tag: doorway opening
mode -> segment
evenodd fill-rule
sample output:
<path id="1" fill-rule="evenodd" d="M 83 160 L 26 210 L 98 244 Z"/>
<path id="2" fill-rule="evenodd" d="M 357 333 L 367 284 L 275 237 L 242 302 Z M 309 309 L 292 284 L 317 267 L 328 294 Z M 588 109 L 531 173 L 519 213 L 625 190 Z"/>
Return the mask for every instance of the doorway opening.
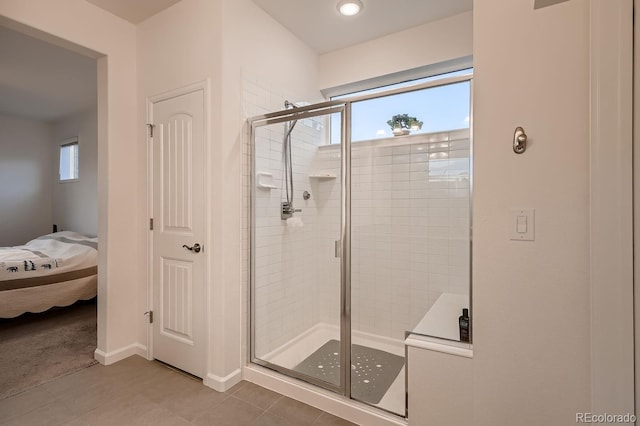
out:
<path id="1" fill-rule="evenodd" d="M 94 354 L 97 347 L 98 227 L 98 67 L 97 60 L 13 29 L 18 26 L 0 25 L 0 54 L 3 58 L 3 83 L 0 90 L 0 197 L 3 201 L 0 210 L 0 307 L 3 363 L 7 370 L 3 377 L 4 396 L 95 363 Z"/>

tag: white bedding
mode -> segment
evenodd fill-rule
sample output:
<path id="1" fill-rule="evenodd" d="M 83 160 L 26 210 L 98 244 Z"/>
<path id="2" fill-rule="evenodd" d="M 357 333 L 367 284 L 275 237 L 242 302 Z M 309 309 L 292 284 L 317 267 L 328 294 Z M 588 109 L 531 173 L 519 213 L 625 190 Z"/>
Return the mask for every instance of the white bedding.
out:
<path id="1" fill-rule="evenodd" d="M 75 232 L 64 231 L 46 235 L 30 241 L 23 246 L 7 247 L 0 247 L 0 318 L 11 318 L 26 312 L 41 312 L 54 306 L 66 306 L 78 300 L 90 299 L 97 294 L 97 238 L 91 238 Z"/>
<path id="2" fill-rule="evenodd" d="M 63 231 L 58 233 L 48 234 L 30 241 L 24 245 L 11 247 L 0 247 L 0 280 L 12 280 L 61 273 L 89 267 L 95 267 L 97 263 L 97 238 L 90 238 L 78 233 L 69 231 Z"/>

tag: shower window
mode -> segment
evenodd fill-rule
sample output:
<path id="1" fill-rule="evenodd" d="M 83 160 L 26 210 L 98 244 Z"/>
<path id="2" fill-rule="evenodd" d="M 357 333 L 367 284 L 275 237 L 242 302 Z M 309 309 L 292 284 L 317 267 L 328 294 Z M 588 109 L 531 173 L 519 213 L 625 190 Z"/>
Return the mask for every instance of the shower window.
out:
<path id="1" fill-rule="evenodd" d="M 469 128 L 469 108 L 470 96 L 469 81 L 456 84 L 450 84 L 402 93 L 396 95 L 376 97 L 355 103 L 352 113 L 351 138 L 352 142 L 386 138 L 393 136 L 392 128 L 386 123 L 395 115 L 404 113 L 423 122 L 421 129 L 412 129 L 411 134 L 429 133 Z M 416 86 L 426 82 L 462 75 L 469 74 L 471 70 L 460 71 L 401 83 L 383 87 L 332 97 L 331 100 L 350 99 L 355 99 L 377 93 Z M 340 129 L 339 122 L 332 120 L 331 125 L 331 144 L 340 143 Z"/>

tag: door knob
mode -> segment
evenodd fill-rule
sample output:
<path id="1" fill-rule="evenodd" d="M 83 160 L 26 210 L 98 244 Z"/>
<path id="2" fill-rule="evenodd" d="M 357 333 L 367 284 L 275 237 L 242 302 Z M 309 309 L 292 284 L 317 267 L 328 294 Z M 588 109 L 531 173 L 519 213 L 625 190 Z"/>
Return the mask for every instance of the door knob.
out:
<path id="1" fill-rule="evenodd" d="M 187 246 L 186 244 L 182 246 L 182 247 L 187 249 L 193 252 L 198 253 L 201 251 L 202 247 L 197 243 L 196 243 L 191 247 Z"/>

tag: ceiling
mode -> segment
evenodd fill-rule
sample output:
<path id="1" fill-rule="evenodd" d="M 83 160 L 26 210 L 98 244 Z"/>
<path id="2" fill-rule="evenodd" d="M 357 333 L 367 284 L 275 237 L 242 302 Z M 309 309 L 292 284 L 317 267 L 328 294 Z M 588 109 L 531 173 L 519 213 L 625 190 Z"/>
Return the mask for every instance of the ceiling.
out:
<path id="1" fill-rule="evenodd" d="M 163 10 L 180 1 L 181 0 L 87 0 L 87 1 L 124 19 L 134 24 L 137 24 Z"/>
<path id="2" fill-rule="evenodd" d="M 256 4 L 310 47 L 319 53 L 324 53 L 367 41 L 429 22 L 441 19 L 472 10 L 473 0 L 361 0 L 364 6 L 360 14 L 353 17 L 344 17 L 337 12 L 337 0 L 252 0 Z M 178 2 L 180 0 L 86 0 L 89 2 L 135 24 L 144 20 Z"/>
<path id="3" fill-rule="evenodd" d="M 79 112 L 97 106 L 97 75 L 96 60 L 0 26 L 0 90 L 0 112 L 38 120 L 52 122 Z"/>
<path id="4" fill-rule="evenodd" d="M 344 17 L 337 12 L 337 0 L 252 0 L 259 6 L 309 46 L 319 53 L 324 53 L 360 43 L 423 24 L 472 10 L 474 0 L 362 0 L 363 8 L 359 15 L 352 17 Z"/>
<path id="5" fill-rule="evenodd" d="M 96 105 L 97 99 L 95 60 L 0 26 L 0 112 L 51 122 Z M 320 54 L 367 41 L 429 22 L 472 10 L 473 0 L 361 0 L 365 6 L 359 15 L 352 17 L 342 17 L 337 10 L 337 0 L 252 0 L 260 7 L 305 43 Z M 135 24 L 144 20 L 176 3 L 181 0 L 86 0 L 91 3 Z"/>

